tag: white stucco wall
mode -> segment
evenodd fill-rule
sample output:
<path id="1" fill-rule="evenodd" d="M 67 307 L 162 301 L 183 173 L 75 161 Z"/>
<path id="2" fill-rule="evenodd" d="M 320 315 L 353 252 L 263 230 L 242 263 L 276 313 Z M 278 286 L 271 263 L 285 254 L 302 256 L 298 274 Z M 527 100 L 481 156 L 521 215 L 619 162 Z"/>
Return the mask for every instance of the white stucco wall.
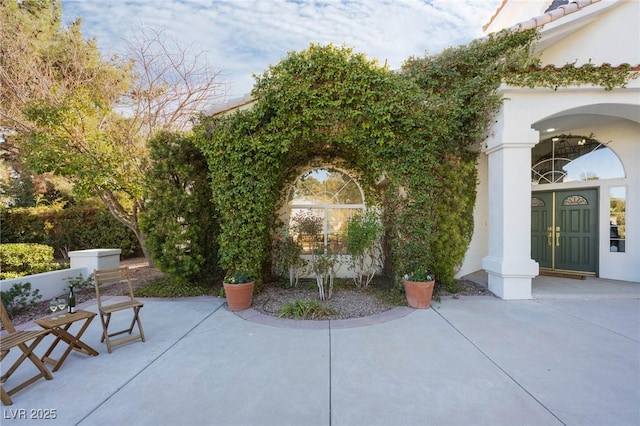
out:
<path id="1" fill-rule="evenodd" d="M 640 19 L 640 1 L 634 0 L 604 0 L 558 20 L 545 25 L 542 30 L 542 45 L 541 59 L 543 64 L 554 64 L 558 66 L 575 62 L 580 65 L 591 62 L 595 64 L 608 63 L 615 66 L 624 63 L 636 65 L 640 62 L 640 30 L 638 26 Z M 544 38 L 552 39 L 553 44 L 548 44 Z"/>
<path id="2" fill-rule="evenodd" d="M 526 138 L 534 128 L 539 129 L 538 137 L 543 140 L 556 134 L 590 135 L 609 146 L 620 158 L 625 168 L 626 178 L 556 184 L 540 186 L 531 186 L 532 190 L 551 190 L 573 188 L 598 187 L 600 196 L 599 209 L 599 277 L 640 282 L 640 196 L 640 106 L 640 81 L 634 79 L 627 88 L 606 91 L 601 88 L 588 86 L 559 89 L 555 91 L 547 89 L 525 89 L 506 86 L 502 88 L 507 112 L 498 116 L 493 139 L 488 142 L 489 148 L 500 141 L 496 140 L 497 135 L 512 135 L 501 139 L 502 144 Z M 463 265 L 458 274 L 462 276 L 479 269 L 479 264 L 488 251 L 489 231 L 487 227 L 488 212 L 491 207 L 487 203 L 489 189 L 487 185 L 488 172 L 486 155 L 482 153 L 478 166 L 479 180 L 476 208 L 474 212 L 475 228 L 474 235 Z M 613 253 L 609 251 L 609 188 L 624 185 L 627 197 L 627 244 L 625 253 Z M 557 129 L 552 133 L 545 132 L 551 123 Z"/>
<path id="3" fill-rule="evenodd" d="M 600 191 L 599 226 L 599 277 L 604 278 L 640 282 L 640 132 L 640 124 L 625 120 L 617 120 L 606 125 L 575 129 L 574 134 L 587 134 L 592 131 L 595 137 L 604 143 L 618 155 L 625 169 L 626 177 L 622 179 L 609 179 L 595 182 Z M 609 247 L 609 198 L 610 188 L 625 186 L 627 199 L 626 208 L 626 251 L 622 253 L 610 252 Z M 579 183 L 584 186 L 593 186 L 593 181 Z"/>

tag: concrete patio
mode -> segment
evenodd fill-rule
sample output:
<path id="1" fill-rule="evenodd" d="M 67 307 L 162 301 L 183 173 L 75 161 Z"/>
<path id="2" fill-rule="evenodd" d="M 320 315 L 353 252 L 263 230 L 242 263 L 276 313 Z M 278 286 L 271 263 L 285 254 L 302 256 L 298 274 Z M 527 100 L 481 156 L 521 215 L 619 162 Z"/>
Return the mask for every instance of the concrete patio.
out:
<path id="1" fill-rule="evenodd" d="M 446 298 L 428 310 L 397 308 L 382 315 L 355 320 L 314 322 L 281 320 L 248 310 L 238 314 L 228 311 L 224 299 L 209 297 L 182 299 L 146 299 L 141 315 L 148 341 L 119 346 L 110 355 L 99 341 L 100 326 L 97 318 L 85 334 L 85 341 L 101 353 L 93 358 L 73 352 L 51 382 L 42 380 L 13 396 L 14 405 L 2 407 L 2 424 L 119 425 L 594 425 L 640 425 L 640 284 L 589 279 L 583 281 L 541 277 L 534 281 L 534 300 L 505 301 L 489 296 Z M 32 372 L 26 364 L 10 380 Z M 12 352 L 3 363 L 4 369 L 16 355 Z M 91 301 L 81 308 L 96 311 Z M 47 346 L 46 342 L 35 352 L 42 353 Z M 54 419 L 36 419 L 46 414 Z"/>

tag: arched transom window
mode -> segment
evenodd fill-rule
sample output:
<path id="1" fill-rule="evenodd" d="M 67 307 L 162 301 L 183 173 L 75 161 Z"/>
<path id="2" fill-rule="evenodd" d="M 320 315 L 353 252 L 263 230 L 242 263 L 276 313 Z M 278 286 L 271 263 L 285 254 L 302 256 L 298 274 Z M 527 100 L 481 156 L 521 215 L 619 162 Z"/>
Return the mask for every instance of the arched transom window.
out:
<path id="1" fill-rule="evenodd" d="M 306 173 L 298 178 L 291 189 L 288 201 L 289 218 L 291 223 L 298 212 L 308 211 L 322 219 L 323 224 L 324 244 L 332 253 L 345 253 L 345 248 L 341 238 L 345 231 L 348 219 L 355 213 L 362 213 L 365 207 L 363 193 L 357 182 L 347 174 L 339 170 L 328 168 L 317 168 Z M 309 253 L 309 241 L 299 241 L 302 245 L 305 252 Z"/>
<path id="2" fill-rule="evenodd" d="M 542 184 L 620 178 L 626 177 L 623 166 L 617 155 L 609 148 L 598 141 L 587 137 L 568 135 L 561 135 L 542 141 L 532 149 L 532 184 Z"/>

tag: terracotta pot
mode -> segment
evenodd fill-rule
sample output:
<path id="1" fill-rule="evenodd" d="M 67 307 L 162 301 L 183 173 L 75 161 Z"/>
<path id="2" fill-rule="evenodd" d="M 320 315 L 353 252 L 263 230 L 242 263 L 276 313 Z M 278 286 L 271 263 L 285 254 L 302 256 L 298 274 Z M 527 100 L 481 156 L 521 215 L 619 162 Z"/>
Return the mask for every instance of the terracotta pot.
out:
<path id="1" fill-rule="evenodd" d="M 433 290 L 435 282 L 434 280 L 426 282 L 407 281 L 403 279 L 403 283 L 408 305 L 413 308 L 420 309 L 425 309 L 429 308 L 431 303 Z"/>
<path id="2" fill-rule="evenodd" d="M 254 287 L 254 280 L 253 282 L 236 284 L 223 283 L 228 307 L 232 311 L 238 311 L 247 309 L 251 306 Z"/>

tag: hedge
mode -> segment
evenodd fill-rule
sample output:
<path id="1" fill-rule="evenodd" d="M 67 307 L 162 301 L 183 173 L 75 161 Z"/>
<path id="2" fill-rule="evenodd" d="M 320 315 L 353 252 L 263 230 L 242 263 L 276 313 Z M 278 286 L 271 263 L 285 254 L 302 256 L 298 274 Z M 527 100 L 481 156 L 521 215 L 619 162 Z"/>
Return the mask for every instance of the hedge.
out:
<path id="1" fill-rule="evenodd" d="M 29 275 L 61 269 L 65 265 L 60 265 L 54 261 L 54 248 L 40 244 L 26 244 L 18 243 L 16 244 L 0 244 L 0 279 L 6 279 Z"/>
<path id="2" fill-rule="evenodd" d="M 124 258 L 141 254 L 140 247 L 134 233 L 115 219 L 103 205 L 95 203 L 88 203 L 68 206 L 63 203 L 48 206 L 27 208 L 7 209 L 2 212 L 0 225 L 2 229 L 2 243 L 34 243 L 43 244 L 53 247 L 55 251 L 55 257 L 67 259 L 69 251 L 99 248 L 120 248 Z"/>

